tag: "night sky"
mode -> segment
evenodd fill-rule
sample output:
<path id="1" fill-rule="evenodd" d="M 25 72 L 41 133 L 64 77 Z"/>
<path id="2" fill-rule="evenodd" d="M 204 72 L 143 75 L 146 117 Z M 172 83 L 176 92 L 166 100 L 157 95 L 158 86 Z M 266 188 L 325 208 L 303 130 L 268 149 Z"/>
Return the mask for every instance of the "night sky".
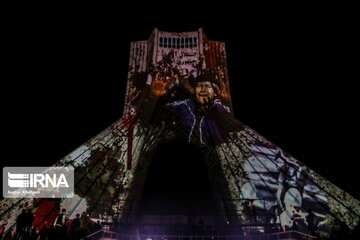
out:
<path id="1" fill-rule="evenodd" d="M 2 92 L 5 124 L 2 124 L 1 136 L 2 140 L 1 166 L 46 166 L 52 164 L 120 118 L 122 114 L 128 65 L 130 41 L 147 40 L 154 26 L 164 31 L 194 31 L 202 26 L 209 40 L 225 41 L 234 112 L 237 118 L 314 170 L 359 199 L 360 195 L 357 164 L 359 147 L 359 124 L 355 117 L 359 109 L 359 93 L 357 85 L 360 79 L 359 60 L 359 39 L 355 20 L 351 15 L 339 18 L 301 16 L 273 19 L 255 17 L 242 19 L 236 16 L 218 18 L 214 16 L 209 17 L 179 16 L 175 18 L 149 17 L 134 14 L 131 18 L 114 16 L 57 16 L 21 15 L 10 19 L 9 31 L 3 36 L 7 39 L 6 49 L 10 54 L 6 61 L 10 66 L 11 75 L 4 78 L 6 85 Z"/>

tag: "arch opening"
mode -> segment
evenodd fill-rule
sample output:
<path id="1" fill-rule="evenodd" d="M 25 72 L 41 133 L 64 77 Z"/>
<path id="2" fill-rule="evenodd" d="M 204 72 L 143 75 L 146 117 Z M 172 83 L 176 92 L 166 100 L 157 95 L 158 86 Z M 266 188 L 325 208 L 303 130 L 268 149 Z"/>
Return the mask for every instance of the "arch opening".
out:
<path id="1" fill-rule="evenodd" d="M 205 221 L 210 224 L 215 223 L 218 213 L 217 206 L 210 181 L 204 157 L 199 149 L 195 146 L 189 143 L 178 140 L 173 141 L 162 144 L 153 154 L 143 188 L 142 194 L 137 213 L 137 222 L 141 224 L 156 224 L 177 223 L 181 224 L 195 223 L 201 221 Z"/>

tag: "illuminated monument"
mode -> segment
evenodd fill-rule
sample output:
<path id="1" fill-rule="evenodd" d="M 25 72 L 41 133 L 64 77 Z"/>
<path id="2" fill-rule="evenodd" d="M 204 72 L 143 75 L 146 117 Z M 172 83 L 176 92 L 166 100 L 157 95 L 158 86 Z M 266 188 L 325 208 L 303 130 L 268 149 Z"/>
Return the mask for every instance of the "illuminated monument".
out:
<path id="1" fill-rule="evenodd" d="M 71 219 L 76 213 L 87 211 L 93 219 L 105 215 L 116 215 L 121 224 L 135 225 L 180 223 L 187 224 L 202 219 L 207 224 L 218 226 L 238 226 L 239 232 L 253 231 L 260 233 L 268 231 L 285 231 L 291 229 L 326 237 L 334 233 L 334 226 L 341 223 L 352 230 L 359 224 L 360 202 L 346 193 L 234 118 L 233 114 L 224 43 L 207 39 L 202 29 L 192 32 L 173 33 L 154 30 L 148 40 L 131 42 L 129 65 L 124 111 L 121 119 L 59 161 L 56 166 L 73 166 L 75 170 L 75 198 L 60 201 L 19 199 L 15 201 L 7 199 L 3 200 L 5 208 L 10 207 L 2 214 L 1 219 L 11 219 L 25 202 L 43 211 L 37 215 L 39 223 L 45 219 L 53 219 L 59 204 L 70 212 Z M 172 142 L 182 142 L 181 147 L 188 146 L 198 151 L 204 160 L 211 187 L 212 197 L 215 201 L 214 213 L 194 212 L 192 216 L 179 212 L 172 213 L 166 212 L 158 213 L 153 209 L 149 215 L 141 213 L 141 200 L 147 172 L 158 148 Z M 167 161 L 172 161 L 176 157 L 169 155 Z M 188 156 L 191 160 L 195 163 L 199 159 Z M 187 148 L 178 150 L 186 152 Z"/>

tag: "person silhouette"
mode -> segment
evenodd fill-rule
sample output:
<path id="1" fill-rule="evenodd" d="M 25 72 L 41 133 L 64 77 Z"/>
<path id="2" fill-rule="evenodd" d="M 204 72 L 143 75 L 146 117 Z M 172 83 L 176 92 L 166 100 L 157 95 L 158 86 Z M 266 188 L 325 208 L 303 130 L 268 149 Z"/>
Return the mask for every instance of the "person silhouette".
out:
<path id="1" fill-rule="evenodd" d="M 21 213 L 22 214 L 19 214 L 16 220 L 16 230 L 15 239 L 20 239 L 20 237 L 24 234 L 26 225 L 26 209 L 23 209 Z"/>
<path id="2" fill-rule="evenodd" d="M 66 235 L 66 209 L 64 208 L 60 211 L 62 212 L 58 214 L 54 222 L 54 227 L 57 233 L 57 237 L 60 239 L 65 239 Z"/>

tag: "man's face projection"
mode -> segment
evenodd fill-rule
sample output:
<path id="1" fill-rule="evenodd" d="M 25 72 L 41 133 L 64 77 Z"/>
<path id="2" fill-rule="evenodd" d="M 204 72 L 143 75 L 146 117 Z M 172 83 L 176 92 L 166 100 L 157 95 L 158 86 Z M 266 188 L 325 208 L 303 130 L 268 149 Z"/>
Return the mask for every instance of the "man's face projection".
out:
<path id="1" fill-rule="evenodd" d="M 198 82 L 195 86 L 195 93 L 196 101 L 201 104 L 203 105 L 207 103 L 212 99 L 214 98 L 215 94 L 214 90 L 210 81 L 204 81 L 202 82 Z"/>

